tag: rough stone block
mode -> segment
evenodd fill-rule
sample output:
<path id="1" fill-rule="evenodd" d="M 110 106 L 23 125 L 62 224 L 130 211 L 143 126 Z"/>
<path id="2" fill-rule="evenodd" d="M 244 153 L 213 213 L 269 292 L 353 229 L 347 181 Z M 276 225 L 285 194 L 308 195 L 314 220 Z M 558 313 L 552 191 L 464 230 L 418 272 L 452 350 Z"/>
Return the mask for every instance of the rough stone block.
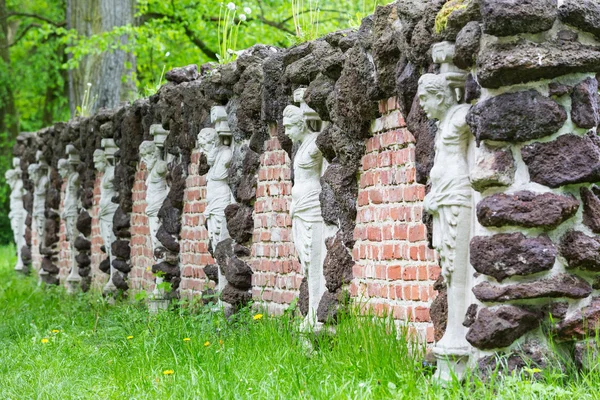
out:
<path id="1" fill-rule="evenodd" d="M 485 227 L 519 226 L 527 228 L 540 228 L 553 229 L 568 219 L 574 216 L 579 206 L 579 202 L 571 195 L 562 195 L 551 193 L 540 194 L 529 191 L 521 191 L 511 194 L 500 193 L 486 197 L 477 205 L 477 216 L 480 223 Z"/>
<path id="2" fill-rule="evenodd" d="M 199 75 L 198 72 L 198 68 L 196 64 L 190 64 L 190 65 L 183 67 L 178 68 L 174 68 L 166 73 L 165 78 L 167 81 L 176 83 L 177 84 L 185 82 L 189 82 L 198 79 Z"/>
<path id="3" fill-rule="evenodd" d="M 556 328 L 556 334 L 559 340 L 564 340 L 583 339 L 590 336 L 593 336 L 595 332 L 600 326 L 600 298 L 596 297 L 592 301 L 590 305 L 583 308 L 578 312 L 559 323 Z"/>
<path id="4" fill-rule="evenodd" d="M 572 103 L 571 116 L 572 121 L 580 128 L 589 129 L 595 128 L 598 124 L 600 119 L 599 116 L 598 104 L 600 100 L 598 93 L 598 81 L 594 78 L 588 77 L 588 78 L 576 85 L 571 94 Z"/>
<path id="5" fill-rule="evenodd" d="M 583 31 L 592 33 L 598 38 L 600 38 L 600 3 L 596 0 L 564 0 L 558 10 L 560 20 L 565 23 L 581 29 Z"/>
<path id="6" fill-rule="evenodd" d="M 75 241 L 74 246 L 78 251 L 87 251 L 91 250 L 91 241 L 90 241 L 86 239 L 79 235 Z"/>
<path id="7" fill-rule="evenodd" d="M 493 307 L 481 309 L 474 324 L 470 327 L 466 336 L 467 341 L 477 348 L 484 350 L 499 348 L 508 346 L 524 334 L 538 327 L 541 321 L 541 313 L 537 312 L 521 307 L 510 305 L 504 305 Z"/>
<path id="8" fill-rule="evenodd" d="M 595 233 L 600 234 L 600 189 L 597 185 L 592 185 L 591 190 L 585 187 L 580 187 L 580 194 L 583 205 L 583 223 Z"/>
<path id="9" fill-rule="evenodd" d="M 576 299 L 584 298 L 590 295 L 592 291 L 592 287 L 584 279 L 568 274 L 559 274 L 547 279 L 542 279 L 537 281 L 500 286 L 485 282 L 480 283 L 473 288 L 473 292 L 478 300 L 485 302 L 502 302 L 514 300 L 542 298 L 556 298 L 560 297 Z"/>
<path id="10" fill-rule="evenodd" d="M 559 247 L 560 254 L 565 258 L 568 264 L 568 268 L 577 268 L 590 271 L 600 272 L 600 238 L 594 236 L 590 236 L 578 231 L 569 231 L 562 237 Z"/>
<path id="11" fill-rule="evenodd" d="M 533 89 L 514 93 L 505 93 L 476 104 L 469 112 L 467 116 L 467 122 L 478 141 L 485 140 L 520 142 L 541 138 L 557 132 L 567 120 L 567 115 L 564 107 Z"/>
<path id="12" fill-rule="evenodd" d="M 476 236 L 471 240 L 470 249 L 470 261 L 476 271 L 480 273 L 494 277 L 497 281 L 501 281 L 508 277 L 519 275 L 527 275 L 550 270 L 554 264 L 557 251 L 550 239 L 545 234 L 535 238 L 528 238 L 520 232 L 499 234 L 491 236 Z"/>
<path id="13" fill-rule="evenodd" d="M 521 40 L 515 44 L 509 43 L 497 43 L 488 46 L 480 51 L 477 63 L 477 71 L 478 81 L 484 88 L 495 88 L 545 79 L 551 79 L 573 73 L 583 73 L 600 72 L 600 46 L 588 45 L 574 41 L 560 40 L 538 43 L 526 40 Z"/>
<path id="14" fill-rule="evenodd" d="M 486 34 L 498 36 L 510 36 L 522 33 L 536 33 L 551 29 L 557 16 L 557 0 L 536 0 L 532 1 L 512 0 L 481 0 L 480 6 L 483 23 L 483 29 Z"/>
<path id="15" fill-rule="evenodd" d="M 480 46 L 481 30 L 479 23 L 476 21 L 471 21 L 463 27 L 456 37 L 456 43 L 454 59 L 453 60 L 455 65 L 459 68 L 469 70 L 475 63 L 477 54 L 479 51 Z"/>
<path id="16" fill-rule="evenodd" d="M 562 135 L 552 142 L 536 143 L 523 147 L 521 151 L 523 159 L 528 167 L 530 175 L 532 181 L 553 188 L 569 184 L 600 181 L 600 139 L 593 132 L 583 136 L 572 134 Z"/>
<path id="17" fill-rule="evenodd" d="M 323 270 L 327 289 L 331 292 L 335 292 L 345 284 L 351 283 L 353 276 L 352 269 L 355 263 L 351 255 L 348 250 L 344 245 L 339 234 L 334 237 L 326 240 L 327 254 L 324 261 Z"/>

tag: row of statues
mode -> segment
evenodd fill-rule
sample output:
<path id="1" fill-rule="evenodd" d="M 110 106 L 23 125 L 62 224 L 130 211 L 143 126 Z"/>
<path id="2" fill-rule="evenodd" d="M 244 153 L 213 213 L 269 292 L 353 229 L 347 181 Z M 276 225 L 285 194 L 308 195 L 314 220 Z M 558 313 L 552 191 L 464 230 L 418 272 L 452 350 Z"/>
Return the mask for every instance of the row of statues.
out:
<path id="1" fill-rule="evenodd" d="M 440 74 L 425 74 L 419 80 L 418 99 L 429 118 L 437 121 L 438 131 L 435 141 L 435 160 L 430 176 L 431 188 L 424 201 L 424 208 L 433 215 L 433 245 L 439 252 L 443 278 L 447 286 L 449 314 L 445 333 L 433 350 L 439 360 L 438 377 L 448 380 L 451 373 L 459 373 L 472 348 L 465 339 L 466 329 L 462 324 L 469 302 L 468 290 L 471 285 L 468 242 L 471 234 L 472 216 L 472 190 L 469 179 L 469 151 L 472 139 L 465 121 L 469 106 L 462 100 L 466 74 L 452 64 L 454 48 L 449 42 L 433 45 L 432 57 L 440 67 Z M 317 327 L 316 313 L 319 303 L 326 290 L 323 266 L 325 255 L 325 240 L 333 231 L 324 223 L 320 206 L 321 178 L 327 165 L 315 141 L 325 125 L 304 101 L 304 88 L 294 92 L 294 104 L 286 107 L 283 114 L 285 132 L 297 147 L 293 162 L 294 181 L 290 212 L 292 219 L 292 235 L 302 269 L 308 283 L 309 307 L 303 328 Z M 205 219 L 211 246 L 214 250 L 218 243 L 229 238 L 224 209 L 236 201 L 229 185 L 229 171 L 233 155 L 232 133 L 227 121 L 226 107 L 216 106 L 211 111 L 211 122 L 215 127 L 201 129 L 197 139 L 198 147 L 207 157 L 209 168 L 207 176 Z M 140 147 L 140 156 L 148 171 L 146 182 L 146 207 L 153 254 L 159 258 L 161 245 L 157 237 L 160 226 L 159 212 L 169 192 L 167 180 L 168 162 L 163 146 L 168 133 L 158 124 L 150 128 L 153 140 L 143 142 Z M 100 231 L 108 256 L 112 262 L 111 243 L 116 241 L 112 226 L 117 205 L 111 201 L 116 194 L 114 179 L 116 145 L 112 139 L 103 139 L 101 148 L 94 153 L 95 168 L 102 173 L 99 213 Z M 68 158 L 59 161 L 59 171 L 66 184 L 63 217 L 66 228 L 66 239 L 72 244 L 77 234 L 76 221 L 80 206 L 79 197 L 78 154 L 71 145 L 67 150 Z M 22 248 L 26 213 L 23 206 L 24 189 L 20 174 L 19 160 L 15 160 L 13 169 L 6 172 L 6 178 L 11 187 L 11 222 L 17 246 Z M 48 165 L 38 156 L 37 163 L 30 166 L 28 172 L 35 186 L 32 216 L 36 226 L 38 239 L 43 246 L 44 236 L 44 198 L 48 185 Z M 77 288 L 77 264 L 73 260 L 67 283 L 71 291 Z M 217 290 L 222 290 L 228 282 L 220 270 Z M 111 276 L 104 291 L 108 293 L 117 290 L 112 283 L 113 266 Z M 23 261 L 19 258 L 16 269 L 24 269 Z M 76 249 L 71 245 L 71 254 L 74 260 Z M 157 298 L 162 295 L 159 290 L 153 293 Z M 162 280 L 157 276 L 157 287 Z"/>

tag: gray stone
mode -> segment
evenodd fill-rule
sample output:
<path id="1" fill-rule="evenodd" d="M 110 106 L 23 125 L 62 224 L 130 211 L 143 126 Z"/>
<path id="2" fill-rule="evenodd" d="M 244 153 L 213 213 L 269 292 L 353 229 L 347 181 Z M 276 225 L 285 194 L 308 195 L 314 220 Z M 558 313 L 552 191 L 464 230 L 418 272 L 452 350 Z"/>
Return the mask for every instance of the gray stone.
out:
<path id="1" fill-rule="evenodd" d="M 551 96 L 560 97 L 570 93 L 571 92 L 573 88 L 570 86 L 556 82 L 551 82 L 549 85 L 549 95 Z"/>
<path id="2" fill-rule="evenodd" d="M 589 77 L 575 86 L 571 94 L 572 103 L 571 116 L 572 121 L 580 128 L 589 129 L 595 128 L 599 122 L 599 115 L 598 104 L 600 100 L 598 93 L 598 82 L 595 78 Z"/>
<path id="3" fill-rule="evenodd" d="M 568 219 L 574 216 L 579 206 L 579 202 L 571 195 L 562 195 L 551 193 L 540 194 L 529 191 L 521 191 L 511 194 L 501 193 L 486 197 L 477 206 L 477 216 L 480 223 L 485 227 L 519 226 L 527 228 L 540 228 L 553 229 Z"/>
<path id="4" fill-rule="evenodd" d="M 475 21 L 471 21 L 461 29 L 456 38 L 456 42 L 455 53 L 453 61 L 456 66 L 462 69 L 470 69 L 475 63 L 476 58 L 480 48 L 481 30 L 479 23 Z"/>
<path id="5" fill-rule="evenodd" d="M 478 141 L 487 140 L 521 142 L 544 137 L 552 134 L 559 130 L 568 118 L 564 108 L 553 100 L 532 89 L 532 90 L 503 94 L 478 103 L 470 111 L 467 116 L 467 122 Z"/>
<path id="6" fill-rule="evenodd" d="M 596 330 L 600 327 L 600 298 L 596 297 L 592 300 L 590 305 L 583 308 L 558 324 L 556 328 L 556 335 L 559 340 L 580 340 L 594 335 Z"/>
<path id="7" fill-rule="evenodd" d="M 344 284 L 349 284 L 353 278 L 353 272 L 352 270 L 355 263 L 352 256 L 345 246 L 339 233 L 334 237 L 326 240 L 327 255 L 326 255 L 323 266 L 323 271 L 325 278 L 327 288 L 330 292 L 334 292 L 341 288 Z"/>
<path id="8" fill-rule="evenodd" d="M 119 271 L 120 271 L 126 274 L 130 272 L 131 270 L 131 265 L 126 261 L 119 259 L 114 259 L 112 262 L 112 266 Z"/>
<path id="9" fill-rule="evenodd" d="M 111 244 L 111 248 L 112 254 L 113 256 L 121 258 L 125 260 L 129 259 L 131 253 L 131 249 L 129 243 L 129 241 L 123 240 L 117 240 Z"/>
<path id="10" fill-rule="evenodd" d="M 472 73 L 468 73 L 465 85 L 465 103 L 471 103 L 476 100 L 481 96 L 481 87 L 474 78 Z"/>
<path id="11" fill-rule="evenodd" d="M 476 304 L 471 304 L 467 309 L 463 323 L 463 326 L 468 327 L 472 326 L 474 322 L 475 323 L 478 312 L 479 306 Z"/>
<path id="12" fill-rule="evenodd" d="M 239 308 L 247 304 L 252 298 L 252 294 L 245 290 L 241 290 L 229 284 L 227 284 L 221 293 L 221 300 L 225 302 L 234 306 L 234 307 Z"/>
<path id="13" fill-rule="evenodd" d="M 338 315 L 341 307 L 346 303 L 349 296 L 347 292 L 343 290 L 339 290 L 335 292 L 330 292 L 328 291 L 324 293 L 319 303 L 317 310 L 317 320 L 324 323 L 329 322 L 337 322 Z"/>
<path id="14" fill-rule="evenodd" d="M 309 306 L 308 282 L 306 277 L 304 277 L 299 288 L 298 307 L 302 316 L 306 316 L 308 314 Z"/>
<path id="15" fill-rule="evenodd" d="M 470 261 L 475 270 L 480 273 L 494 277 L 497 281 L 501 281 L 508 277 L 528 275 L 552 269 L 554 264 L 557 252 L 552 242 L 545 234 L 535 238 L 528 238 L 520 232 L 499 234 L 491 236 L 476 236 L 471 240 L 470 249 Z"/>
<path id="16" fill-rule="evenodd" d="M 537 368 L 543 370 L 547 368 L 551 362 L 555 362 L 552 352 L 536 338 L 528 341 L 516 349 L 508 354 L 496 354 L 483 357 L 479 359 L 477 364 L 479 374 L 486 378 L 493 376 L 499 373 L 504 374 L 511 374 L 516 373 L 526 368 Z M 533 377 L 539 378 L 540 373 L 535 373 Z"/>
<path id="17" fill-rule="evenodd" d="M 212 264 L 211 264 L 204 267 L 203 270 L 207 278 L 212 281 L 216 283 L 218 283 L 218 265 Z"/>
<path id="18" fill-rule="evenodd" d="M 567 267 L 571 269 L 576 268 L 589 271 L 600 272 L 600 238 L 594 236 L 590 236 L 578 231 L 569 231 L 561 238 L 561 242 L 559 248 L 560 253 L 566 260 L 568 264 Z"/>
<path id="19" fill-rule="evenodd" d="M 514 159 L 510 148 L 492 148 L 484 144 L 477 151 L 474 168 L 471 170 L 470 179 L 472 187 L 476 190 L 481 192 L 491 187 L 504 186 L 508 186 L 512 184 L 514 177 L 515 170 Z"/>
<path id="20" fill-rule="evenodd" d="M 598 38 L 600 38 L 600 3 L 596 0 L 564 0 L 558 10 L 560 20 L 565 23 L 576 27 L 584 31 L 592 33 Z"/>
<path id="21" fill-rule="evenodd" d="M 225 213 L 227 224 L 227 228 L 230 235 L 233 238 L 239 243 L 245 243 L 251 239 L 252 237 L 254 227 L 253 212 L 253 208 L 237 203 L 226 206 Z"/>
<path id="22" fill-rule="evenodd" d="M 521 151 L 523 159 L 529 170 L 531 181 L 554 188 L 570 184 L 600 181 L 600 138 L 591 132 L 584 136 L 572 134 L 562 135 L 552 142 L 536 143 L 523 147 Z"/>
<path id="23" fill-rule="evenodd" d="M 562 297 L 576 299 L 584 298 L 590 295 L 592 291 L 592 287 L 584 279 L 568 274 L 559 274 L 547 279 L 543 279 L 531 282 L 514 284 L 501 286 L 492 284 L 489 282 L 483 282 L 477 285 L 473 288 L 473 292 L 478 300 L 485 302 L 502 302 L 514 300 L 542 298 L 555 298 Z"/>
<path id="24" fill-rule="evenodd" d="M 517 339 L 526 333 L 538 327 L 541 321 L 541 313 L 532 311 L 525 308 L 511 305 L 503 305 L 494 307 L 481 309 L 478 314 L 477 319 L 469 329 L 466 337 L 467 341 L 477 348 L 483 350 L 487 350 L 509 346 Z"/>
<path id="25" fill-rule="evenodd" d="M 171 70 L 166 73 L 165 78 L 167 81 L 176 83 L 177 84 L 185 82 L 189 82 L 198 79 L 199 76 L 198 72 L 198 68 L 196 64 L 192 64 L 185 67 L 175 68 Z"/>
<path id="26" fill-rule="evenodd" d="M 557 16 L 557 0 L 530 0 L 526 1 L 520 0 L 481 0 L 480 8 L 483 21 L 483 29 L 486 34 L 498 36 L 510 36 L 522 33 L 536 33 L 551 29 Z"/>
<path id="27" fill-rule="evenodd" d="M 600 189 L 597 185 L 592 185 L 591 190 L 585 187 L 580 187 L 580 194 L 583 205 L 583 223 L 595 233 L 600 234 Z"/>
<path id="28" fill-rule="evenodd" d="M 87 251 L 91 250 L 91 241 L 88 240 L 81 236 L 78 236 L 74 244 L 75 248 L 79 251 Z"/>
<path id="29" fill-rule="evenodd" d="M 484 88 L 495 88 L 545 79 L 552 79 L 566 74 L 600 72 L 600 46 L 582 44 L 576 41 L 559 40 L 539 43 L 526 40 L 522 40 L 516 43 L 496 43 L 488 46 L 479 53 L 477 64 L 477 71 L 478 81 Z"/>
<path id="30" fill-rule="evenodd" d="M 437 341 L 441 340 L 446 330 L 448 317 L 448 304 L 447 287 L 443 277 L 439 276 L 432 288 L 437 291 L 438 294 L 431 304 L 430 309 L 430 317 L 434 327 L 434 339 Z"/>

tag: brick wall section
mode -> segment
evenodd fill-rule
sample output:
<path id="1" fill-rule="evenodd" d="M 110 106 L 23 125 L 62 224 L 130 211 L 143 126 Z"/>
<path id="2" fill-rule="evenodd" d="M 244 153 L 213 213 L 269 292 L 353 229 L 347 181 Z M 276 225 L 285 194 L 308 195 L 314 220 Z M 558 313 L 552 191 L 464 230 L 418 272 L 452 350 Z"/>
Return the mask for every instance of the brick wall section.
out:
<path id="1" fill-rule="evenodd" d="M 91 265 L 92 287 L 100 290 L 108 280 L 108 275 L 100 271 L 99 268 L 100 263 L 106 258 L 106 254 L 101 249 L 104 243 L 100 233 L 99 216 L 99 209 L 101 190 L 101 180 L 104 174 L 98 171 L 94 185 L 94 189 L 93 206 L 88 211 L 92 219 L 92 232 L 91 240 L 92 244 L 91 257 Z"/>
<path id="2" fill-rule="evenodd" d="M 208 251 L 208 232 L 205 226 L 205 219 L 203 213 L 206 206 L 206 176 L 200 176 L 198 172 L 199 159 L 201 154 L 199 150 L 195 150 L 192 154 L 192 161 L 189 166 L 184 195 L 184 208 L 182 217 L 181 244 L 181 263 L 182 279 L 180 287 L 180 293 L 182 297 L 190 298 L 200 293 L 208 283 L 203 270 L 204 266 L 216 263 Z M 209 284 L 214 287 L 214 283 Z"/>
<path id="3" fill-rule="evenodd" d="M 151 291 L 154 286 L 154 278 L 150 269 L 154 263 L 151 239 L 147 216 L 145 215 L 146 203 L 146 187 L 145 180 L 147 176 L 147 172 L 145 164 L 140 162 L 137 168 L 132 194 L 133 200 L 133 207 L 131 215 L 131 233 L 132 235 L 130 243 L 131 249 L 131 261 L 132 269 L 128 275 L 130 289 L 134 292 L 142 290 Z"/>
<path id="4" fill-rule="evenodd" d="M 353 253 L 356 264 L 353 271 L 355 278 L 351 286 L 351 295 L 377 314 L 392 314 L 396 320 L 410 322 L 409 329 L 420 338 L 433 342 L 433 328 L 428 309 L 435 296 L 432 286 L 440 272 L 435 251 L 428 248 L 426 227 L 421 221 L 423 210 L 422 203 L 425 193 L 425 186 L 415 183 L 415 139 L 407 129 L 394 98 L 380 104 L 381 117 L 373 123 L 373 137 L 367 141 L 367 146 L 360 173 L 357 224 L 355 231 L 356 242 Z"/>
<path id="5" fill-rule="evenodd" d="M 254 227 L 252 251 L 250 264 L 254 272 L 253 279 L 253 299 L 260 304 L 267 307 L 269 313 L 280 314 L 298 295 L 298 290 L 303 277 L 300 264 L 297 258 L 292 238 L 291 225 L 291 219 L 289 212 L 291 201 L 291 162 L 287 154 L 282 148 L 276 136 L 276 126 L 271 126 L 270 133 L 270 138 L 265 144 L 264 151 L 260 159 L 261 164 L 258 173 L 257 195 L 254 210 Z"/>

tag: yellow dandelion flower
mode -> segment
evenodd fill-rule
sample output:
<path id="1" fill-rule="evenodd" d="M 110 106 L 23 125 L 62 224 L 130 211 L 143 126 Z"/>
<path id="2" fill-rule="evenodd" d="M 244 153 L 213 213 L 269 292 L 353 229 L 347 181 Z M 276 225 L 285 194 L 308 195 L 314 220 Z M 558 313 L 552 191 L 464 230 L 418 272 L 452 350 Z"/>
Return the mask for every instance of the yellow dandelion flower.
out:
<path id="1" fill-rule="evenodd" d="M 41 338 L 41 343 L 46 344 L 50 341 L 48 340 L 50 339 L 44 338 L 42 340 Z"/>
<path id="2" fill-rule="evenodd" d="M 222 345 L 224 344 L 223 340 L 219 340 L 219 344 Z"/>
<path id="3" fill-rule="evenodd" d="M 163 375 L 172 375 L 174 372 L 174 370 L 170 369 L 166 370 L 164 370 L 163 373 Z"/>
<path id="4" fill-rule="evenodd" d="M 57 329 L 53 329 L 51 332 L 55 334 L 60 332 L 61 331 Z"/>
<path id="5" fill-rule="evenodd" d="M 151 267 L 147 267 L 146 270 L 148 272 L 152 271 L 151 270 Z"/>
<path id="6" fill-rule="evenodd" d="M 210 342 L 208 341 L 207 340 L 204 344 L 205 348 L 206 347 L 210 346 Z"/>
<path id="7" fill-rule="evenodd" d="M 257 314 L 255 315 L 254 315 L 253 319 L 255 320 L 259 320 L 263 318 L 263 314 Z"/>
<path id="8" fill-rule="evenodd" d="M 133 339 L 133 336 L 131 335 L 129 336 L 127 336 L 127 340 L 129 340 Z"/>
<path id="9" fill-rule="evenodd" d="M 187 337 L 182 340 L 185 342 L 189 342 L 191 339 Z"/>

